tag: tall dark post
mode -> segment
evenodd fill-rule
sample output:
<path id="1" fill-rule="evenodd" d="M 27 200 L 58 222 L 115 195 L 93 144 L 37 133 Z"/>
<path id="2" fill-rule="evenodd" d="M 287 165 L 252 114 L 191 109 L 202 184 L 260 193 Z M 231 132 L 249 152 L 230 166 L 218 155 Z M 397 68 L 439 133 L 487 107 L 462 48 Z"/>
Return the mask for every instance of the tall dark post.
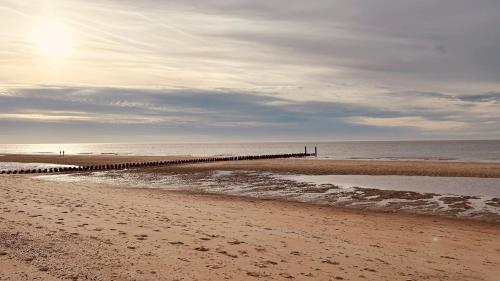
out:
<path id="1" fill-rule="evenodd" d="M 315 145 L 315 157 L 317 157 L 317 152 L 318 154 L 317 150 L 317 147 Z"/>
<path id="2" fill-rule="evenodd" d="M 304 154 L 307 155 L 307 146 L 305 146 L 305 150 Z"/>

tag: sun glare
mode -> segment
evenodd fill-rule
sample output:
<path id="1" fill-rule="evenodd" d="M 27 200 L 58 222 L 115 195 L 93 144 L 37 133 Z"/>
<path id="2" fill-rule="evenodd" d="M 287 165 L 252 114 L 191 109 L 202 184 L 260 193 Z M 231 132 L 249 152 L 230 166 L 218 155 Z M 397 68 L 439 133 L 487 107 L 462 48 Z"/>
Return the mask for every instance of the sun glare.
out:
<path id="1" fill-rule="evenodd" d="M 66 24 L 60 21 L 49 20 L 49 21 L 40 22 L 35 28 L 32 35 L 32 40 L 38 51 L 45 56 L 50 58 L 57 59 L 65 58 L 71 55 L 74 47 L 74 34 L 70 27 Z"/>

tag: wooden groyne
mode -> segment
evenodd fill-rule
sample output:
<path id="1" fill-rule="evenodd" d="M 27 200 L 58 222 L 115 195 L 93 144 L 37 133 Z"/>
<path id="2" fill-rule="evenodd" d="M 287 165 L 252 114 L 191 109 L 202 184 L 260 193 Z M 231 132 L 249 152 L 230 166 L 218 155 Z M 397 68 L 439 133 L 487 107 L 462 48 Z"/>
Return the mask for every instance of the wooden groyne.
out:
<path id="1" fill-rule="evenodd" d="M 317 153 L 307 153 L 307 148 L 304 153 L 288 154 L 265 155 L 243 156 L 213 157 L 178 160 L 159 161 L 147 162 L 133 162 L 117 164 L 90 165 L 74 167 L 59 167 L 55 168 L 33 169 L 8 170 L 0 171 L 0 174 L 46 174 L 59 173 L 82 172 L 97 171 L 114 170 L 135 169 L 139 169 L 153 167 L 171 166 L 176 165 L 190 164 L 214 162 L 233 161 L 256 160 L 265 159 L 296 158 L 312 156 L 317 156 Z"/>

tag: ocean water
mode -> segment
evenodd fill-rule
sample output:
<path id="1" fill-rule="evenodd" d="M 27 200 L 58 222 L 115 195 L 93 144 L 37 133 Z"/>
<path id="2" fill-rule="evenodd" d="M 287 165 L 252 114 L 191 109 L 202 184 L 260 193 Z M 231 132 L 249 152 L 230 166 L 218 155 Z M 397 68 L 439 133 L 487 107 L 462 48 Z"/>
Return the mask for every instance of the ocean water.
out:
<path id="1" fill-rule="evenodd" d="M 9 162 L 0 162 L 0 171 L 17 170 L 24 169 L 22 170 L 35 169 L 42 169 L 55 168 L 72 167 L 76 167 L 78 166 L 70 165 L 53 164 L 49 163 L 31 163 Z"/>
<path id="2" fill-rule="evenodd" d="M 470 196 L 486 196 L 494 198 L 500 198 L 500 178 L 483 178 L 461 177 L 440 177 L 418 176 L 377 175 L 306 175 L 291 175 L 277 175 L 278 178 L 297 182 L 308 183 L 319 185 L 326 184 L 334 184 L 340 187 L 358 187 L 385 190 L 410 191 L 421 193 L 433 193 L 457 195 Z"/>
<path id="3" fill-rule="evenodd" d="M 104 154 L 127 155 L 174 155 L 211 156 L 245 155 L 264 154 L 294 153 L 304 151 L 304 146 L 308 146 L 308 152 L 313 152 L 316 145 L 318 149 L 318 159 L 368 159 L 403 160 L 432 160 L 453 161 L 500 162 L 500 140 L 483 141 L 359 141 L 337 142 L 277 142 L 255 143 L 181 143 L 149 144 L 96 144 L 92 143 L 86 144 L 0 144 L 0 154 L 58 154 L 60 150 L 64 150 L 67 155 L 100 155 Z"/>

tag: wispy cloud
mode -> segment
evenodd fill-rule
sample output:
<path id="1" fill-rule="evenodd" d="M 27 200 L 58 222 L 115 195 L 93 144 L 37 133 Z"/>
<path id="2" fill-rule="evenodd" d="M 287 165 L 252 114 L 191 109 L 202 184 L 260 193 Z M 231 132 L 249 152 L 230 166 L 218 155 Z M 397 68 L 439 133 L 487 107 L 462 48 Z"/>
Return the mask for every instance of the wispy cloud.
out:
<path id="1" fill-rule="evenodd" d="M 15 135 L 24 130 L 56 132 L 78 128 L 81 137 L 98 133 L 110 137 L 138 132 L 152 137 L 169 134 L 195 134 L 221 136 L 289 137 L 348 138 L 499 138 L 500 108 L 499 88 L 500 56 L 499 1 L 444 0 L 440 1 L 352 1 L 318 0 L 311 3 L 299 0 L 163 1 L 99 0 L 29 1 L 0 0 L 0 129 Z M 57 62 L 41 56 L 28 38 L 37 24 L 53 17 L 57 18 L 74 32 L 76 40 L 73 55 Z"/>
<path id="2" fill-rule="evenodd" d="M 141 3 L 134 1 L 44 1 L 27 3 L 3 0 L 0 4 L 0 25 L 2 49 L 10 52 L 0 56 L 4 63 L 0 73 L 0 79 L 9 83 L 40 84 L 88 84 L 96 86 L 147 87 L 152 86 L 202 88 L 212 89 L 225 87 L 246 90 L 266 90 L 275 94 L 296 99 L 337 100 L 348 101 L 353 94 L 367 99 L 372 93 L 387 91 L 450 92 L 460 95 L 492 91 L 498 88 L 500 34 L 497 27 L 500 23 L 496 14 L 500 6 L 496 1 L 481 1 L 481 5 L 465 1 L 420 1 L 408 3 L 386 0 L 376 2 L 319 0 L 312 4 L 297 0 L 287 1 L 197 1 L 148 1 Z M 74 55 L 62 66 L 55 67 L 49 62 L 41 60 L 25 38 L 38 21 L 56 15 L 73 28 L 79 40 Z M 46 68 L 43 72 L 36 70 Z"/>
<path id="3" fill-rule="evenodd" d="M 166 89 L 151 89 L 96 87 L 53 87 L 11 88 L 0 95 L 0 130 L 7 132 L 18 132 L 14 136 L 29 128 L 35 127 L 32 133 L 42 137 L 47 134 L 45 130 L 60 132 L 55 136 L 66 139 L 81 138 L 79 134 L 61 135 L 61 133 L 78 128 L 82 132 L 106 132 L 111 139 L 137 137 L 147 135 L 151 138 L 161 139 L 167 135 L 204 135 L 211 138 L 268 139 L 347 139 L 360 138 L 377 139 L 390 137 L 397 138 L 437 138 L 468 136 L 490 132 L 489 136 L 494 137 L 499 130 L 499 123 L 491 122 L 491 117 L 476 113 L 481 107 L 483 111 L 492 107 L 489 101 L 465 101 L 442 94 L 431 95 L 431 98 L 445 96 L 451 104 L 462 103 L 462 111 L 455 109 L 432 110 L 415 108 L 410 111 L 365 106 L 354 103 L 298 101 L 256 92 L 245 92 L 234 90 Z M 0 142 L 8 142 L 9 134 L 1 134 Z"/>
<path id="4" fill-rule="evenodd" d="M 352 117 L 346 118 L 347 121 L 356 124 L 364 125 L 368 126 L 391 127 L 402 127 L 415 128 L 423 130 L 449 130 L 462 129 L 467 127 L 467 123 L 457 121 L 445 120 L 435 120 L 427 119 L 422 117 L 414 116 L 407 116 L 405 117 L 382 118 L 368 117 Z"/>
<path id="5" fill-rule="evenodd" d="M 500 92 L 491 92 L 489 93 L 480 94 L 474 95 L 466 95 L 459 98 L 464 101 L 475 102 L 487 102 L 500 103 Z"/>

